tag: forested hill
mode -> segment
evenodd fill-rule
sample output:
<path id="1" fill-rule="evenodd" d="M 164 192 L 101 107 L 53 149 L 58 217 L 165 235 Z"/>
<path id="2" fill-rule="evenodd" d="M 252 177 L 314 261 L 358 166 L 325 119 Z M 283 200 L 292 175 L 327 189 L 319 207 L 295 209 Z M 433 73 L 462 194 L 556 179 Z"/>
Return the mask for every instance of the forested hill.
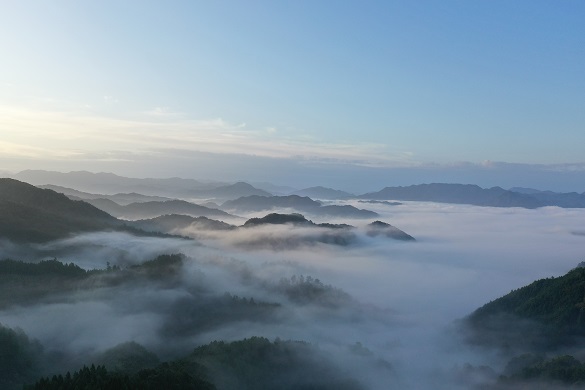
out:
<path id="1" fill-rule="evenodd" d="M 538 280 L 527 286 L 518 289 L 479 308 L 465 320 L 471 331 L 471 341 L 481 344 L 512 347 L 516 345 L 524 347 L 550 349 L 572 341 L 576 337 L 585 336 L 585 268 L 579 267 L 570 271 L 565 276 Z"/>
<path id="2" fill-rule="evenodd" d="M 320 227 L 330 228 L 334 229 L 339 228 L 354 228 L 350 225 L 344 224 L 339 224 L 323 223 L 317 224 L 312 221 L 307 219 L 302 214 L 289 214 L 271 213 L 261 218 L 251 218 L 244 223 L 243 227 L 247 227 L 276 224 L 290 224 L 299 226 Z"/>
<path id="3" fill-rule="evenodd" d="M 34 365 L 19 367 L 19 371 L 8 373 L 12 376 L 4 382 L 16 389 L 13 383 L 20 381 L 33 383 L 19 388 L 26 390 L 100 389 L 125 389 L 214 390 L 245 390 L 268 389 L 295 390 L 299 389 L 330 390 L 364 390 L 365 386 L 353 377 L 356 373 L 343 370 L 331 363 L 328 354 L 311 344 L 305 342 L 276 340 L 272 342 L 262 337 L 253 337 L 247 339 L 231 342 L 216 341 L 198 347 L 189 355 L 181 359 L 156 365 L 149 361 L 147 367 L 140 368 L 140 363 L 132 364 L 140 369 L 131 373 L 124 369 L 118 370 L 101 365 L 82 368 L 72 373 L 55 375 L 39 379 L 34 383 Z M 5 338 L 22 348 L 16 351 L 26 357 L 33 355 L 40 355 L 39 361 L 43 357 L 41 347 L 28 339 L 26 335 L 0 325 L 0 337 L 5 333 Z M 138 344 L 130 345 L 126 344 L 113 348 L 106 353 L 112 357 L 109 361 L 122 362 L 125 367 L 131 359 L 142 358 L 149 352 Z M 374 363 L 390 371 L 390 364 L 380 359 Z M 359 356 L 360 360 L 369 361 L 367 356 Z"/>
<path id="4" fill-rule="evenodd" d="M 87 203 L 80 201 L 73 201 L 64 195 L 48 189 L 41 189 L 26 183 L 7 178 L 0 178 L 0 238 L 7 238 L 11 240 L 22 242 L 41 242 L 65 237 L 71 233 L 102 230 L 121 224 L 117 219 Z"/>

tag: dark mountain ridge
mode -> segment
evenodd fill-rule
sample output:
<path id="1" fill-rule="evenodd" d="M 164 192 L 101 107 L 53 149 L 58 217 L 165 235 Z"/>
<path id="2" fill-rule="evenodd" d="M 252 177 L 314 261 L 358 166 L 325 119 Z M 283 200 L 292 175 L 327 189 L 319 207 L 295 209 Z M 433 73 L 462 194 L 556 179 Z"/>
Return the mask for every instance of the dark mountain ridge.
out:
<path id="1" fill-rule="evenodd" d="M 479 308 L 461 322 L 464 335 L 469 343 L 498 350 L 503 356 L 512 357 L 495 383 L 485 389 L 555 389 L 582 388 L 585 380 L 585 364 L 578 360 L 583 360 L 583 342 L 585 338 L 585 269 L 582 262 L 578 267 L 559 277 L 554 277 L 538 280 L 524 287 L 512 291 L 508 294 L 492 301 Z"/>
<path id="2" fill-rule="evenodd" d="M 12 240 L 22 242 L 40 242 L 65 237 L 71 233 L 102 230 L 120 226 L 121 222 L 105 212 L 85 202 L 72 200 L 64 195 L 48 189 L 41 189 L 26 183 L 14 179 L 0 178 L 0 236 Z"/>
<path id="3" fill-rule="evenodd" d="M 306 219 L 303 215 L 294 213 L 292 214 L 286 214 L 272 213 L 260 218 L 251 218 L 244 223 L 243 227 L 248 227 L 275 224 L 290 224 L 299 226 L 323 227 L 332 229 L 347 228 L 353 228 L 353 226 L 345 224 L 337 224 L 325 223 L 317 224 L 310 220 Z"/>

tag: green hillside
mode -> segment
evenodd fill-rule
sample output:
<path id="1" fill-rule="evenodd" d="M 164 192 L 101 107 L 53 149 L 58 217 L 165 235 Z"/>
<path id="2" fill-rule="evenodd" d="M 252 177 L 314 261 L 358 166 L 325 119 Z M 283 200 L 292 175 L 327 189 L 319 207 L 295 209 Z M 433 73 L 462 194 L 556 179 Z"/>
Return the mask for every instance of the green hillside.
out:
<path id="1" fill-rule="evenodd" d="M 467 318 L 466 322 L 471 330 L 471 341 L 481 344 L 487 344 L 505 346 L 521 345 L 530 347 L 550 349 L 568 343 L 576 337 L 585 335 L 585 268 L 580 267 L 572 270 L 563 276 L 538 280 L 527 286 L 514 290 L 508 294 L 489 303 L 478 309 Z"/>

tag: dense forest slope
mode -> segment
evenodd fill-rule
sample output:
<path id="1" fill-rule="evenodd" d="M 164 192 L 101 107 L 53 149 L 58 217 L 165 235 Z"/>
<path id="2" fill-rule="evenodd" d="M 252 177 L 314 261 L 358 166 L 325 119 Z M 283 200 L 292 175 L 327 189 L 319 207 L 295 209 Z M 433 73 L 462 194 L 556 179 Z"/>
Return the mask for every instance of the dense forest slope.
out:
<path id="1" fill-rule="evenodd" d="M 518 289 L 481 307 L 469 316 L 466 321 L 472 331 L 472 339 L 477 343 L 505 346 L 523 345 L 529 347 L 549 349 L 569 342 L 576 337 L 585 336 L 585 268 L 579 267 L 572 270 L 563 276 L 538 280 L 527 286 Z"/>
<path id="2" fill-rule="evenodd" d="M 84 367 L 72 374 L 56 375 L 39 379 L 33 385 L 25 386 L 24 390 L 60 390 L 88 388 L 95 389 L 133 389 L 239 390 L 274 389 L 291 390 L 302 389 L 325 390 L 359 390 L 364 388 L 359 382 L 352 378 L 350 374 L 323 360 L 325 353 L 309 343 L 294 341 L 270 341 L 265 338 L 254 337 L 229 343 L 223 342 L 214 342 L 198 347 L 189 355 L 181 359 L 161 364 L 153 368 L 144 368 L 134 373 L 123 370 L 113 370 L 104 365 Z M 26 336 L 0 326 L 0 331 L 13 333 L 8 336 L 27 346 L 31 344 L 29 340 L 20 341 Z M 27 379 L 31 374 L 27 372 L 18 379 Z"/>
<path id="3" fill-rule="evenodd" d="M 355 378 L 356 373 L 342 369 L 330 352 L 306 342 L 273 340 L 257 337 L 231 342 L 217 341 L 197 347 L 192 353 L 182 352 L 163 364 L 158 356 L 135 342 L 124 342 L 106 350 L 90 351 L 75 359 L 76 353 L 49 350 L 20 330 L 0 324 L 0 388 L 9 389 L 38 389 L 115 388 L 140 389 L 292 389 L 360 389 L 364 388 Z M 294 277 L 276 282 L 263 281 L 259 286 L 276 302 L 241 297 L 213 290 L 202 274 L 187 281 L 183 280 L 184 267 L 193 260 L 178 254 L 165 255 L 123 268 L 116 266 L 86 271 L 72 263 L 67 264 L 52 260 L 30 263 L 12 260 L 0 260 L 0 308 L 30 308 L 42 303 L 59 305 L 73 301 L 94 300 L 96 296 L 106 299 L 119 300 L 122 292 L 141 291 L 144 287 L 166 291 L 186 282 L 183 293 L 162 305 L 153 303 L 152 308 L 161 315 L 157 334 L 166 339 L 184 342 L 194 336 L 226 326 L 250 326 L 256 323 L 284 323 L 297 309 L 316 310 L 324 316 L 335 316 L 352 312 L 357 320 L 361 309 L 347 293 L 307 276 Z M 352 359 L 392 374 L 392 365 L 359 347 L 355 351 L 348 345 L 342 347 Z"/>
<path id="4" fill-rule="evenodd" d="M 475 311 L 463 321 L 467 341 L 480 346 L 497 349 L 510 359 L 503 373 L 495 383 L 481 389 L 490 390 L 539 389 L 562 388 L 585 388 L 585 365 L 570 353 L 583 359 L 583 338 L 585 334 L 585 269 L 581 265 L 562 276 L 538 280 L 524 287 L 512 291 L 508 294 L 485 305 Z"/>

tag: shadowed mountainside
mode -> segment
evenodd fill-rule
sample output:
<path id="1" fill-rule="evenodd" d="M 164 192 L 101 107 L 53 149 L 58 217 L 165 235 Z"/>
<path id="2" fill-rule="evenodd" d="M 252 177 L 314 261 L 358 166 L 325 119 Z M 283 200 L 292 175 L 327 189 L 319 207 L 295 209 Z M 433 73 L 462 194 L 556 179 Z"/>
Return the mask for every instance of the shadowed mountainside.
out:
<path id="1" fill-rule="evenodd" d="M 579 267 L 572 270 L 563 276 L 538 280 L 527 286 L 514 290 L 508 294 L 489 303 L 473 312 L 464 322 L 470 331 L 469 340 L 474 343 L 505 348 L 511 348 L 518 347 L 531 350 L 546 350 L 553 349 L 572 342 L 577 338 L 585 336 L 585 268 Z"/>
<path id="2" fill-rule="evenodd" d="M 489 348 L 495 348 L 505 356 L 512 356 L 502 373 L 495 382 L 482 388 L 488 390 L 583 388 L 585 377 L 585 365 L 570 353 L 583 360 L 582 344 L 585 333 L 585 269 L 581 263 L 578 268 L 573 269 L 563 276 L 541 279 L 488 303 L 475 311 L 461 322 L 463 333 L 469 343 Z"/>
<path id="3" fill-rule="evenodd" d="M 20 242 L 41 242 L 65 237 L 73 233 L 103 230 L 121 225 L 120 221 L 103 211 L 85 202 L 71 200 L 64 195 L 48 189 L 40 189 L 29 184 L 12 179 L 2 178 L 0 182 L 0 237 Z"/>

